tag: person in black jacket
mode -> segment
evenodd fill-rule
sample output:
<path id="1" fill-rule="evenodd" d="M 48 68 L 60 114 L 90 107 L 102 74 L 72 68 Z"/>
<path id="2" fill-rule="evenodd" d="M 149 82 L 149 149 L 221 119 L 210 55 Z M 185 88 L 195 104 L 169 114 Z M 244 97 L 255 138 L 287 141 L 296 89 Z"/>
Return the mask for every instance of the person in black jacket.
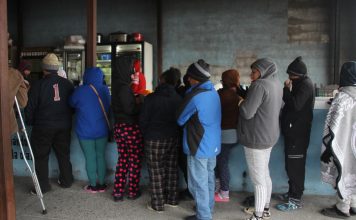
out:
<path id="1" fill-rule="evenodd" d="M 115 59 L 113 69 L 112 102 L 112 107 L 115 119 L 114 132 L 114 137 L 116 142 L 119 155 L 116 168 L 113 193 L 113 197 L 114 201 L 122 201 L 125 191 L 127 180 L 128 178 L 128 199 L 137 199 L 141 194 L 139 188 L 140 176 L 143 152 L 143 140 L 139 125 L 139 121 L 140 103 L 136 101 L 135 96 L 131 87 L 131 79 L 133 58 L 129 55 L 124 55 Z"/>
<path id="2" fill-rule="evenodd" d="M 313 84 L 311 80 L 307 75 L 307 68 L 301 57 L 297 57 L 288 67 L 287 72 L 289 75 L 289 79 L 285 81 L 285 86 L 283 92 L 283 100 L 285 104 L 283 108 L 281 118 L 282 134 L 284 135 L 285 147 L 285 166 L 289 181 L 289 191 L 286 193 L 278 196 L 287 203 L 277 205 L 277 209 L 284 211 L 289 211 L 302 208 L 301 199 L 304 189 L 306 156 L 309 143 L 313 116 L 313 110 L 315 99 L 315 92 Z"/>
<path id="3" fill-rule="evenodd" d="M 36 162 L 36 172 L 42 192 L 45 193 L 51 190 L 48 177 L 48 161 L 51 148 L 53 148 L 57 158 L 59 166 L 59 171 L 58 184 L 64 188 L 71 187 L 73 180 L 72 167 L 70 160 L 70 147 L 71 135 L 72 117 L 73 111 L 68 102 L 69 96 L 73 93 L 74 88 L 70 81 L 57 75 L 59 64 L 58 57 L 52 53 L 48 53 L 42 61 L 42 65 L 44 76 L 42 79 L 34 83 L 30 88 L 28 96 L 29 98 L 27 107 L 25 109 L 25 119 L 27 124 L 32 126 L 31 140 L 31 144 Z M 33 189 L 30 191 L 35 195 L 35 190 Z"/>
<path id="4" fill-rule="evenodd" d="M 151 200 L 147 205 L 148 209 L 159 212 L 164 210 L 164 205 L 176 206 L 178 204 L 177 199 L 178 175 L 178 164 L 179 132 L 179 128 L 176 122 L 175 117 L 176 111 L 180 104 L 182 98 L 175 91 L 175 86 L 181 74 L 179 70 L 174 68 L 170 68 L 161 75 L 160 80 L 160 85 L 156 88 L 155 92 L 147 96 L 141 110 L 140 119 L 140 125 L 145 141 L 145 149 L 150 180 L 151 196 Z"/>

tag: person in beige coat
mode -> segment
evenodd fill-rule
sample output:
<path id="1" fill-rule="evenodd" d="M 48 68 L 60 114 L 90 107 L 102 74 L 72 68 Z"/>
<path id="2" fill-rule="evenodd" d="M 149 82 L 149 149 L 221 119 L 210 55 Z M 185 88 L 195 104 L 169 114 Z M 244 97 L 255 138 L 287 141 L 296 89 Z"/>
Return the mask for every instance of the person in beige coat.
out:
<path id="1" fill-rule="evenodd" d="M 18 131 L 18 126 L 15 114 L 14 108 L 15 100 L 15 95 L 17 98 L 20 109 L 26 106 L 28 101 L 27 90 L 28 90 L 23 77 L 19 71 L 15 69 L 11 68 L 10 67 L 8 73 L 9 89 L 9 93 L 8 97 L 10 104 L 10 130 L 11 134 L 12 134 Z"/>

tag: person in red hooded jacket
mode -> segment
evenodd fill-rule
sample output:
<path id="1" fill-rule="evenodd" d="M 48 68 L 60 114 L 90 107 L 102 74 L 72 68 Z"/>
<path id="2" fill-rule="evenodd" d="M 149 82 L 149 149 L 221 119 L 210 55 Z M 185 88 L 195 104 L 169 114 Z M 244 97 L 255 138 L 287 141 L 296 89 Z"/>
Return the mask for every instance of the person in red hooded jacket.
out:
<path id="1" fill-rule="evenodd" d="M 134 72 L 131 76 L 132 81 L 131 88 L 132 89 L 135 96 L 140 95 L 145 95 L 146 93 L 146 82 L 144 74 L 142 73 L 141 64 L 140 60 L 135 60 L 133 64 L 133 68 Z"/>

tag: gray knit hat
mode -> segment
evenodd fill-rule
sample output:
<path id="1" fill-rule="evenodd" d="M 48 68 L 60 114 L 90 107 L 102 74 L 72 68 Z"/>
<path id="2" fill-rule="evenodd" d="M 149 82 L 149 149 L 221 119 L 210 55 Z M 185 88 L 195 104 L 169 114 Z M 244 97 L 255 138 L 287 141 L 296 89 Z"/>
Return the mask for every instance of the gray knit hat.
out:
<path id="1" fill-rule="evenodd" d="M 52 72 L 53 71 L 58 71 L 60 65 L 58 57 L 54 54 L 53 53 L 49 53 L 43 58 L 42 63 L 42 68 L 43 70 L 47 70 Z"/>

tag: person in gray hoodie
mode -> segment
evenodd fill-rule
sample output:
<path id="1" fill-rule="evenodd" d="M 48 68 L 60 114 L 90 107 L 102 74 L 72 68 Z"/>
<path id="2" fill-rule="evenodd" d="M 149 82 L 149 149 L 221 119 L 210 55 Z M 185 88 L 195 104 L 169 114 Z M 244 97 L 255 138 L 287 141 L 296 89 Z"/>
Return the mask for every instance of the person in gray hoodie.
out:
<path id="1" fill-rule="evenodd" d="M 243 210 L 252 216 L 246 220 L 255 220 L 266 219 L 270 217 L 269 205 L 271 197 L 272 186 L 272 182 L 270 177 L 268 165 L 272 148 L 276 143 L 280 134 L 279 117 L 282 106 L 282 102 L 283 90 L 277 76 L 277 68 L 275 63 L 269 59 L 264 58 L 256 60 L 251 66 L 251 72 L 250 76 L 252 81 L 246 99 L 239 103 L 240 110 L 239 115 L 239 122 L 237 128 L 238 138 L 240 142 L 244 147 L 248 170 L 254 185 L 255 197 L 255 207 L 248 207 Z"/>

